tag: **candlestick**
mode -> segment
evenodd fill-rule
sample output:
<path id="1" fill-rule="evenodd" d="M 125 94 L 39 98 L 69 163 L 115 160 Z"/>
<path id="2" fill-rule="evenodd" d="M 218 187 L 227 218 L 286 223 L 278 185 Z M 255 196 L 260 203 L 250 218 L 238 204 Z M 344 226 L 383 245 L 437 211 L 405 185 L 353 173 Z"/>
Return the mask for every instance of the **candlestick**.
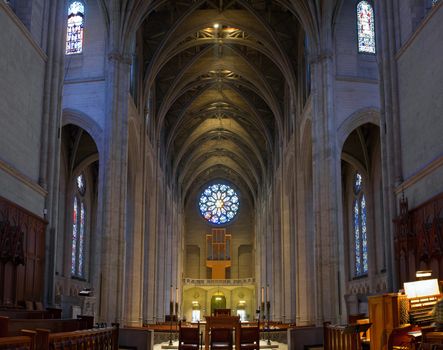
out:
<path id="1" fill-rule="evenodd" d="M 176 289 L 176 302 L 178 305 L 179 301 L 179 291 L 177 287 Z"/>

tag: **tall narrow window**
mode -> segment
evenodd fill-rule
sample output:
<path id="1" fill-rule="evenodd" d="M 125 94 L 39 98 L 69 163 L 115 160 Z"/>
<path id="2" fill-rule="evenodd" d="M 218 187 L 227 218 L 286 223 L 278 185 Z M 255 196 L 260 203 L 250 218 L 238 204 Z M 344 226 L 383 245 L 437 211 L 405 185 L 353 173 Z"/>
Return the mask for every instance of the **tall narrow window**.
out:
<path id="1" fill-rule="evenodd" d="M 376 53 L 375 44 L 375 37 L 374 14 L 373 8 L 368 1 L 360 1 L 357 5 L 357 25 L 358 47 L 358 53 Z"/>
<path id="2" fill-rule="evenodd" d="M 85 241 L 85 228 L 86 212 L 85 208 L 84 197 L 86 190 L 86 184 L 84 174 L 81 174 L 76 177 L 73 201 L 72 229 L 71 258 L 71 275 L 77 277 L 84 278 Z"/>
<path id="3" fill-rule="evenodd" d="M 362 175 L 357 172 L 354 178 L 354 196 L 352 213 L 353 211 L 353 228 L 354 244 L 355 266 L 355 275 L 358 276 L 364 275 L 368 273 L 368 258 L 367 235 L 367 213 L 366 198 L 363 189 L 363 182 Z"/>
<path id="4" fill-rule="evenodd" d="M 84 18 L 84 6 L 82 2 L 78 1 L 73 1 L 70 5 L 68 9 L 67 35 L 66 44 L 66 54 L 77 54 L 82 53 L 83 49 Z"/>

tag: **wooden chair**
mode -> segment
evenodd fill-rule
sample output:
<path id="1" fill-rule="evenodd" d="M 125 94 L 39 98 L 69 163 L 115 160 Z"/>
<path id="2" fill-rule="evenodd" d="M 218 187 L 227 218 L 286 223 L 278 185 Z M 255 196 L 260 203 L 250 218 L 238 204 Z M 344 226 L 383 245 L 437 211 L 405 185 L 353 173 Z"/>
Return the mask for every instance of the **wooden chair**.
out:
<path id="1" fill-rule="evenodd" d="M 240 350 L 242 349 L 247 350 L 258 350 L 260 347 L 260 328 L 258 324 L 257 326 L 241 327 L 240 330 L 239 340 L 240 346 Z"/>
<path id="2" fill-rule="evenodd" d="M 232 328 L 211 328 L 210 333 L 210 341 L 211 349 L 214 350 L 232 350 L 233 346 L 233 333 Z"/>
<path id="3" fill-rule="evenodd" d="M 407 333 L 413 330 L 413 326 L 409 325 L 404 325 L 400 327 L 394 328 L 388 339 L 388 345 L 387 350 L 411 350 L 416 348 L 415 338 Z"/>
<path id="4" fill-rule="evenodd" d="M 195 350 L 199 349 L 200 344 L 199 323 L 198 323 L 197 327 L 194 327 L 182 326 L 181 321 L 179 324 L 179 345 L 178 349 L 181 350 Z"/>

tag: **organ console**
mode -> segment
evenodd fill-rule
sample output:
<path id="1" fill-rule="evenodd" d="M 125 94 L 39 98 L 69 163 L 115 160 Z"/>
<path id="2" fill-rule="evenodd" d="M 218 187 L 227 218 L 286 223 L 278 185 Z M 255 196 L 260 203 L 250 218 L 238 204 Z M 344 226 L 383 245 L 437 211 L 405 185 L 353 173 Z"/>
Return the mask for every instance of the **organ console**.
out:
<path id="1" fill-rule="evenodd" d="M 373 325 L 371 329 L 371 350 L 386 350 L 395 349 L 397 344 L 401 344 L 401 349 L 416 349 L 415 345 L 420 338 L 422 329 L 426 327 L 427 331 L 429 327 L 434 321 L 434 317 L 432 311 L 438 300 L 443 296 L 439 294 L 438 284 L 437 280 L 429 280 L 425 281 L 411 282 L 415 285 L 405 285 L 406 294 L 392 293 L 380 295 L 372 296 L 368 298 L 369 317 L 370 321 Z M 433 288 L 428 288 L 431 283 Z M 423 289 L 419 286 L 425 286 Z"/>

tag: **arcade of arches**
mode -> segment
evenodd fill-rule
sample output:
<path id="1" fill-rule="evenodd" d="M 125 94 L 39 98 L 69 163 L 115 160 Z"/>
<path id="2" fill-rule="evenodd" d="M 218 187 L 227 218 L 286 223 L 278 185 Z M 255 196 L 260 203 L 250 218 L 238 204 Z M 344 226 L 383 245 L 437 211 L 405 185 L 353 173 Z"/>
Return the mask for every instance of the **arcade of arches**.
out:
<path id="1" fill-rule="evenodd" d="M 155 0 L 30 0 L 0 0 L 0 8 L 0 218 L 1 236 L 12 226 L 21 228 L 24 251 L 12 254 L 1 248 L 0 305 L 15 305 L 24 300 L 42 301 L 46 306 L 60 306 L 67 315 L 78 302 L 78 292 L 89 289 L 94 293 L 96 320 L 135 325 L 160 322 L 171 312 L 190 321 L 200 319 L 217 305 L 229 308 L 246 320 L 252 320 L 263 299 L 269 301 L 271 320 L 304 325 L 321 325 L 323 321 L 344 322 L 350 314 L 367 313 L 368 296 L 402 289 L 402 282 L 413 279 L 415 269 L 432 269 L 435 277 L 443 278 L 443 238 L 441 229 L 443 181 L 443 64 L 443 6 L 441 1 L 273 0 L 203 0 L 181 1 Z M 419 224 L 411 224 L 406 234 L 421 236 L 429 222 L 438 238 L 426 245 L 399 247 L 398 215 L 401 198 Z"/>

